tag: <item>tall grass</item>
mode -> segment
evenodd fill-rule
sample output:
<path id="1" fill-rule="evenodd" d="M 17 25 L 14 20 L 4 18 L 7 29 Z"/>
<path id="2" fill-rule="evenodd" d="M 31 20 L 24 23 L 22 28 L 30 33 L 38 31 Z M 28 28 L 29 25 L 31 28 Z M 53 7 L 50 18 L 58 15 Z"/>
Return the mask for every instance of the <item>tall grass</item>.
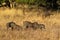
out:
<path id="1" fill-rule="evenodd" d="M 26 14 L 24 16 L 22 10 L 18 9 L 17 10 L 15 9 L 6 9 L 4 10 L 0 9 L 0 40 L 58 40 L 60 38 L 58 38 L 60 35 L 58 33 L 60 30 L 59 31 L 60 27 L 60 14 L 53 14 L 55 15 L 51 16 L 50 15 L 50 18 L 46 17 L 48 18 L 42 18 L 42 16 L 37 16 L 36 13 L 37 15 L 37 11 L 35 12 L 31 11 L 29 12 L 25 12 Z M 19 25 L 23 25 L 23 21 L 37 22 L 43 24 L 45 24 L 46 29 L 44 30 L 38 30 L 40 29 L 34 30 L 30 29 L 26 30 L 19 30 L 21 31 L 13 30 L 15 31 L 8 30 L 7 32 L 6 27 L 6 23 L 10 22 L 11 21 L 12 21 Z M 39 13 L 44 14 L 45 12 L 41 10 L 41 12 Z M 53 12 L 51 13 L 56 13 L 58 12 Z M 60 13 L 59 11 L 58 13 L 59 13 Z M 34 13 L 34 14 L 33 15 L 33 13 Z M 58 30 L 58 28 L 59 28 L 59 29 Z M 58 37 L 58 35 L 59 35 L 59 36 Z"/>
<path id="2" fill-rule="evenodd" d="M 38 13 L 38 11 L 30 11 L 30 12 L 25 12 L 25 15 L 23 15 L 23 10 L 20 9 L 9 9 L 7 8 L 4 11 L 3 9 L 0 9 L 0 40 L 58 40 L 59 38 L 58 38 L 60 36 L 60 34 L 57 33 L 60 31 L 59 29 L 60 29 L 60 14 L 59 14 L 60 12 L 57 13 L 56 11 L 55 12 L 50 12 L 54 14 L 53 16 L 52 15 L 50 17 L 44 18 L 41 15 L 38 16 L 36 15 Z M 15 22 L 17 24 L 22 26 L 23 25 L 23 21 L 37 22 L 45 25 L 46 29 L 45 30 L 39 30 L 38 28 L 37 30 L 28 29 L 28 30 L 21 30 L 21 31 L 17 31 L 17 30 L 11 31 L 11 30 L 8 30 L 8 31 L 6 30 L 6 23 L 10 22 L 11 21 Z M 42 9 L 40 9 L 40 14 L 44 14 L 45 12 Z M 59 28 L 59 29 L 58 28 Z"/>

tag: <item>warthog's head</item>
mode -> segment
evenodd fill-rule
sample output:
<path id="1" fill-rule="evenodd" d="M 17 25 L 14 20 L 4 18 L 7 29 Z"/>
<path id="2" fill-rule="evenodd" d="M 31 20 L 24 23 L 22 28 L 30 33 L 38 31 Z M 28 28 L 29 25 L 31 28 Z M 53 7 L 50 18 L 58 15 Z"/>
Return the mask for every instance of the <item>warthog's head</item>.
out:
<path id="1" fill-rule="evenodd" d="M 24 27 L 27 28 L 31 28 L 32 27 L 32 23 L 28 21 L 24 21 L 23 24 Z"/>
<path id="2" fill-rule="evenodd" d="M 8 22 L 6 25 L 8 30 L 9 28 L 13 30 L 14 25 L 17 25 L 13 22 Z"/>

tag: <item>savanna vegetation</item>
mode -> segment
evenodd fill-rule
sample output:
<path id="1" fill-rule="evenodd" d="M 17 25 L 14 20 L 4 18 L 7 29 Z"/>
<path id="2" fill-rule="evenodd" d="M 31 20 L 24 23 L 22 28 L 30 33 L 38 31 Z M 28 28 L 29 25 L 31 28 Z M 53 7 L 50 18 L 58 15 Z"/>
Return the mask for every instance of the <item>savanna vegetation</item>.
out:
<path id="1" fill-rule="evenodd" d="M 60 0 L 0 0 L 0 40 L 60 40 Z M 26 30 L 25 28 L 26 26 Z M 25 22 L 26 21 L 28 22 Z M 34 27 L 31 27 L 32 26 Z"/>
<path id="2" fill-rule="evenodd" d="M 52 8 L 53 9 L 59 8 L 60 2 L 59 0 L 0 0 L 0 4 L 4 3 L 4 2 L 8 4 L 9 1 L 11 5 L 12 2 L 16 7 L 17 2 L 19 4 L 24 4 L 33 5 L 37 5 L 38 7 L 41 6 L 43 7 L 44 6 L 47 8 Z M 14 4 L 14 2 L 15 2 L 15 3 Z M 55 7 L 56 8 L 54 8 L 54 7 Z"/>
<path id="3" fill-rule="evenodd" d="M 31 11 L 33 9 L 35 9 L 39 11 L 40 12 L 39 10 L 42 8 L 43 9 L 46 11 L 51 11 L 49 10 L 55 11 L 60 10 L 60 1 L 58 0 L 0 0 L 0 7 L 4 7 L 5 5 L 5 7 L 14 8 L 16 9 L 17 7 L 17 9 L 22 8 L 23 10 L 24 15 L 25 13 L 25 9 L 29 9 L 26 11 L 30 10 Z M 49 12 L 43 15 L 46 15 L 44 16 L 48 15 L 49 16 L 50 15 Z"/>

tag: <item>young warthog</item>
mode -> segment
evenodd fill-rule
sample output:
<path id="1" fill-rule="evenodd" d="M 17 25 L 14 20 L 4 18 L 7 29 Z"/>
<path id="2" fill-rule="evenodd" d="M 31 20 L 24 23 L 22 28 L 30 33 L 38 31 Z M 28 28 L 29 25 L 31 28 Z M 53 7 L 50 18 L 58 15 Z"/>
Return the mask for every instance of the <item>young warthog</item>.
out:
<path id="1" fill-rule="evenodd" d="M 33 29 L 37 29 L 38 25 L 38 23 L 37 22 L 33 22 L 32 24 L 33 28 L 32 26 Z"/>
<path id="2" fill-rule="evenodd" d="M 24 21 L 23 24 L 24 27 L 27 28 L 31 28 L 32 27 L 32 23 L 28 21 Z"/>
<path id="3" fill-rule="evenodd" d="M 40 30 L 45 29 L 45 25 L 43 24 L 38 24 L 37 22 L 33 22 L 35 23 L 32 23 L 33 29 L 37 29 L 39 28 L 42 29 Z"/>

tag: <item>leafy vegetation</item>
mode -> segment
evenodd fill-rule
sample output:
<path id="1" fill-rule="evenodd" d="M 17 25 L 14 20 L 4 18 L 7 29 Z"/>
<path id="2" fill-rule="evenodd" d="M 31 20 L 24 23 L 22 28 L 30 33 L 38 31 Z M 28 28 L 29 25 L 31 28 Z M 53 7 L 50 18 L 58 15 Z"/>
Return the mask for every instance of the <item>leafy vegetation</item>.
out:
<path id="1" fill-rule="evenodd" d="M 41 3 L 42 5 L 50 8 L 50 7 L 55 8 L 59 7 L 60 3 L 60 0 L 14 0 L 17 4 L 18 3 L 22 4 L 20 3 L 25 4 L 32 5 L 36 5 L 40 6 Z M 6 1 L 8 0 L 5 0 L 0 0 L 0 3 L 2 3 Z M 9 0 L 9 1 L 13 1 L 11 0 Z M 51 1 L 51 2 L 50 3 L 50 1 Z"/>
<path id="2" fill-rule="evenodd" d="M 43 3 L 43 4 L 47 1 L 45 0 L 15 0 L 13 1 L 20 3 L 18 2 L 23 3 Z M 4 2 L 6 0 L 0 0 L 0 2 Z M 56 0 L 59 2 L 60 2 L 60 0 Z M 11 1 L 13 0 L 9 0 Z"/>

